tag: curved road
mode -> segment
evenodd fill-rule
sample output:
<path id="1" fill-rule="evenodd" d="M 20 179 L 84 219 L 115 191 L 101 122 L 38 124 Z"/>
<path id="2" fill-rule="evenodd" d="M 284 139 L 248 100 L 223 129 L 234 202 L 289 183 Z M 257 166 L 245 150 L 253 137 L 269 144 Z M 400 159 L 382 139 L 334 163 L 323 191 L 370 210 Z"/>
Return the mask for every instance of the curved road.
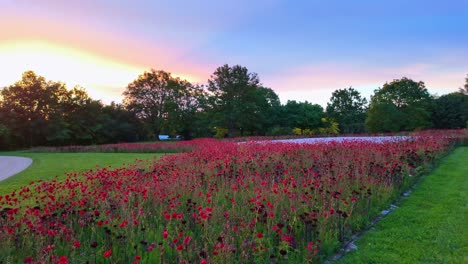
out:
<path id="1" fill-rule="evenodd" d="M 0 181 L 1 181 L 14 175 L 20 172 L 29 167 L 32 163 L 32 159 L 28 158 L 21 157 L 7 156 L 0 156 Z"/>

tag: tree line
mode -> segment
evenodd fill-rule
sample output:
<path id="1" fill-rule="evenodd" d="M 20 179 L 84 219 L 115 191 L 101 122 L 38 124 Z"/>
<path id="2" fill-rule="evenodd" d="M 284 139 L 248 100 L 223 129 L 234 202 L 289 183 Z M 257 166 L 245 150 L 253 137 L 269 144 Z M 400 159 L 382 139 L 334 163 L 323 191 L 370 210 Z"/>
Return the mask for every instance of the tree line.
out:
<path id="1" fill-rule="evenodd" d="M 12 149 L 36 146 L 79 145 L 155 140 L 160 134 L 179 135 L 186 139 L 197 137 L 228 137 L 254 135 L 323 134 L 406 131 L 431 128 L 466 128 L 468 112 L 468 74 L 463 87 L 456 92 L 440 96 L 431 96 L 422 81 L 418 82 L 404 77 L 385 84 L 380 88 L 376 89 L 369 102 L 356 90 L 351 87 L 334 91 L 325 109 L 319 105 L 308 102 L 289 101 L 282 105 L 277 94 L 271 89 L 262 85 L 257 74 L 248 71 L 247 67 L 223 65 L 215 70 L 205 85 L 194 84 L 176 77 L 165 71 L 152 69 L 142 74 L 125 88 L 123 104 L 104 105 L 101 101 L 92 99 L 82 87 L 68 88 L 61 82 L 49 81 L 31 71 L 24 72 L 21 80 L 0 90 L 0 149 Z"/>

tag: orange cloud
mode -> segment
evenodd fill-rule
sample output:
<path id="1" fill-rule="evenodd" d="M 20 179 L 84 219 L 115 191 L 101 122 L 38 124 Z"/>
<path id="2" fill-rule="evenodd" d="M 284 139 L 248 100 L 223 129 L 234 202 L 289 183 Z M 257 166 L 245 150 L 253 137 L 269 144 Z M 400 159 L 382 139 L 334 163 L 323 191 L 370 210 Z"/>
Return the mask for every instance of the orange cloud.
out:
<path id="1" fill-rule="evenodd" d="M 197 64 L 179 59 L 182 52 L 179 47 L 160 43 L 154 44 L 136 35 L 126 34 L 117 29 L 107 30 L 100 25 L 93 25 L 84 20 L 67 20 L 57 21 L 44 14 L 34 15 L 28 12 L 20 13 L 11 10 L 0 17 L 0 25 L 4 25 L 0 32 L 0 52 L 1 56 L 0 67 L 5 70 L 0 85 L 8 85 L 19 79 L 23 71 L 30 69 L 34 70 L 48 79 L 65 81 L 70 87 L 76 84 L 84 86 L 91 94 L 95 93 L 98 98 L 108 102 L 107 96 L 120 102 L 120 95 L 126 85 L 144 71 L 153 68 L 169 71 L 174 75 L 196 83 L 205 82 L 210 71 L 207 66 Z M 72 12 L 70 16 L 76 15 Z M 112 92 L 112 96 L 107 95 Z"/>
<path id="2" fill-rule="evenodd" d="M 89 94 L 96 99 L 101 99 L 106 102 L 115 101 L 120 103 L 122 92 L 128 84 L 149 68 L 117 61 L 85 51 L 42 41 L 11 41 L 9 42 L 0 43 L 0 69 L 2 73 L 2 78 L 0 81 L 0 87 L 7 86 L 12 84 L 21 78 L 21 74 L 26 70 L 33 70 L 37 73 L 51 80 L 64 82 L 69 86 L 81 85 L 86 88 Z M 183 72 L 179 73 L 175 72 L 174 75 L 193 82 L 199 81 L 198 75 Z"/>

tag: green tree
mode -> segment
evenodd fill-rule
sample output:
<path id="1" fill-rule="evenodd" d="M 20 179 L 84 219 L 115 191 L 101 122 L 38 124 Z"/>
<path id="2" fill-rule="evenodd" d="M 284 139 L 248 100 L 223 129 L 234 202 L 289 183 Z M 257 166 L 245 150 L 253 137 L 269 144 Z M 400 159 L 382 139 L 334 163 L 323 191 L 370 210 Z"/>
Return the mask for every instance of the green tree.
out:
<path id="1" fill-rule="evenodd" d="M 48 144 L 50 135 L 57 133 L 56 126 L 51 124 L 61 123 L 63 119 L 63 102 L 67 101 L 69 94 L 64 84 L 59 82 L 47 81 L 44 77 L 36 75 L 33 71 L 27 71 L 22 74 L 22 79 L 14 84 L 1 90 L 2 101 L 1 106 L 3 109 L 3 118 L 2 122 L 4 126 L 8 127 L 9 131 L 14 131 L 11 136 L 12 144 L 16 147 L 42 145 Z"/>
<path id="2" fill-rule="evenodd" d="M 229 137 L 234 137 L 234 129 L 239 129 L 243 124 L 252 123 L 247 120 L 250 114 L 249 110 L 250 106 L 255 100 L 255 91 L 259 86 L 260 82 L 256 73 L 249 73 L 247 68 L 237 65 L 231 67 L 227 64 L 217 68 L 211 77 L 208 81 L 208 91 L 210 92 L 210 96 L 209 100 L 211 113 L 219 126 L 227 128 Z"/>
<path id="3" fill-rule="evenodd" d="M 203 109 L 203 106 L 206 99 L 206 94 L 202 86 L 192 85 L 189 82 L 183 81 L 184 88 L 178 90 L 178 93 L 171 107 L 170 113 L 172 113 L 171 118 L 168 119 L 165 128 L 168 134 L 177 134 L 182 135 L 185 139 L 189 139 L 193 138 L 197 130 L 204 129 L 197 127 L 201 124 L 199 121 L 199 115 Z"/>
<path id="4" fill-rule="evenodd" d="M 278 96 L 272 89 L 264 87 L 259 87 L 250 91 L 249 100 L 244 104 L 244 108 L 249 114 L 242 119 L 239 124 L 242 128 L 241 132 L 247 132 L 251 135 L 263 135 L 276 124 L 279 111 L 281 104 Z"/>
<path id="5" fill-rule="evenodd" d="M 464 88 L 459 88 L 459 92 L 463 94 L 468 95 L 468 73 L 465 79 L 465 83 L 463 87 Z"/>
<path id="6" fill-rule="evenodd" d="M 149 72 L 145 72 L 128 85 L 124 93 L 124 104 L 127 109 L 134 113 L 150 128 L 152 133 L 155 134 L 157 138 L 164 129 L 167 133 L 174 123 L 181 118 L 183 112 L 186 107 L 187 102 L 193 99 L 191 96 L 192 85 L 188 82 L 174 77 L 169 73 L 164 71 L 157 71 L 152 68 Z"/>
<path id="7" fill-rule="evenodd" d="M 406 130 L 423 129 L 431 126 L 431 116 L 432 98 L 425 87 L 424 82 L 416 82 L 403 76 L 401 80 L 395 80 L 390 83 L 385 83 L 382 88 L 377 89 L 372 97 L 366 121 L 366 125 L 369 131 L 374 132 L 385 132 Z"/>
<path id="8" fill-rule="evenodd" d="M 326 111 L 328 117 L 338 122 L 340 130 L 345 133 L 357 133 L 364 132 L 365 128 L 365 121 L 367 110 L 367 100 L 361 96 L 359 92 L 351 87 L 345 89 L 340 89 L 333 92 L 330 101 L 327 105 Z"/>
<path id="9" fill-rule="evenodd" d="M 468 95 L 460 92 L 456 92 L 441 96 L 435 100 L 432 117 L 432 121 L 435 128 L 444 129 L 465 128 L 468 120 Z"/>
<path id="10" fill-rule="evenodd" d="M 306 101 L 304 102 L 296 102 L 295 100 L 289 101 L 289 99 L 284 108 L 282 120 L 285 127 L 298 128 L 301 130 L 302 135 L 306 129 L 312 130 L 320 127 L 322 123 L 322 118 L 324 117 L 324 113 L 323 109 L 320 105 L 316 104 L 312 104 Z"/>

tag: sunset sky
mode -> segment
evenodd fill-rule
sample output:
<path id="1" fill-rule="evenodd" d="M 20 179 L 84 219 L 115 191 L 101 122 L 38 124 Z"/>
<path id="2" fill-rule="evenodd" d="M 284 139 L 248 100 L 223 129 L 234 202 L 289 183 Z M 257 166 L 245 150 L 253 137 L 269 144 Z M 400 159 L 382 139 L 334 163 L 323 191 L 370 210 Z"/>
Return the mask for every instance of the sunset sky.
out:
<path id="1" fill-rule="evenodd" d="M 8 86 L 20 79 L 24 70 L 32 70 L 50 80 L 65 82 L 69 88 L 81 84 L 94 99 L 100 99 L 105 103 L 122 101 L 121 95 L 128 83 L 150 68 L 165 70 L 195 83 L 204 84 L 218 66 L 239 64 L 258 74 L 263 85 L 276 91 L 284 104 L 287 100 L 309 101 L 325 106 L 334 90 L 352 86 L 368 97 L 374 90 L 385 83 L 404 76 L 424 82 L 431 93 L 440 95 L 455 91 L 463 85 L 468 69 L 468 0 L 431 1 L 427 0 L 393 0 L 389 1 L 361 0 L 348 1 L 328 0 L 281 1 L 271 0 L 203 1 L 178 0 L 154 1 L 89 0 L 73 1 L 49 0 L 0 0 L 0 87 Z"/>

